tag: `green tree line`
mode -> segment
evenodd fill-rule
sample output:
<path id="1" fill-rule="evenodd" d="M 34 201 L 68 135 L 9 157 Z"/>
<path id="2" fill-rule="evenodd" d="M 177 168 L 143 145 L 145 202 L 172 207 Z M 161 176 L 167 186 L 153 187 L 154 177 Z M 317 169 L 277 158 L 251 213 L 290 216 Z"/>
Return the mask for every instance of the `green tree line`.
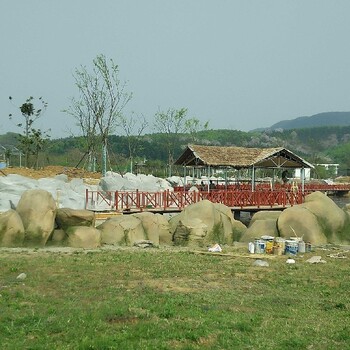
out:
<path id="1" fill-rule="evenodd" d="M 350 127 L 323 127 L 291 130 L 283 132 L 246 132 L 235 130 L 204 130 L 193 133 L 180 133 L 175 136 L 173 155 L 175 161 L 189 143 L 209 145 L 253 147 L 285 147 L 314 164 L 321 163 L 339 163 L 341 172 L 345 174 L 350 167 L 350 160 L 348 156 L 350 151 Z M 134 157 L 134 172 L 152 173 L 156 175 L 166 175 L 166 168 L 169 161 L 169 150 L 164 146 L 167 142 L 168 135 L 164 133 L 154 133 L 137 136 L 137 151 Z M 48 140 L 45 149 L 40 152 L 38 162 L 39 166 L 55 165 L 76 166 L 85 153 L 85 141 L 83 136 Z M 130 170 L 129 143 L 133 136 L 109 135 L 108 140 L 108 169 L 122 173 Z M 16 133 L 8 133 L 0 136 L 0 145 L 17 146 L 19 141 Z M 12 154 L 10 165 L 18 165 L 18 155 Z M 86 159 L 78 167 L 87 167 Z M 175 173 L 182 171 L 174 169 Z M 97 167 L 97 171 L 102 170 Z"/>

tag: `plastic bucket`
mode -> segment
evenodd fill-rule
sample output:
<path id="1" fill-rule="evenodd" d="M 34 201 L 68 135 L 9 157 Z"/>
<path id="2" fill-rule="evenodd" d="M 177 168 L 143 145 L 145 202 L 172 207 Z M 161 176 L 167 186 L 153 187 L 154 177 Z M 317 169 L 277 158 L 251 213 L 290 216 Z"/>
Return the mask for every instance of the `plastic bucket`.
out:
<path id="1" fill-rule="evenodd" d="M 298 244 L 298 252 L 301 253 L 305 253 L 306 251 L 306 246 L 304 241 L 299 241 Z"/>
<path id="2" fill-rule="evenodd" d="M 268 254 L 273 254 L 273 252 L 274 242 L 269 240 L 270 241 L 266 241 L 265 252 Z"/>
<path id="3" fill-rule="evenodd" d="M 248 249 L 249 253 L 254 254 L 255 252 L 255 246 L 253 242 L 249 242 L 248 245 Z"/>
<path id="4" fill-rule="evenodd" d="M 286 240 L 285 243 L 285 253 L 287 254 L 296 255 L 298 252 L 298 241 L 294 240 Z"/>
<path id="5" fill-rule="evenodd" d="M 254 243 L 255 253 L 257 254 L 261 254 L 265 253 L 266 243 L 264 240 L 260 239 L 256 239 Z"/>
<path id="6" fill-rule="evenodd" d="M 273 248 L 273 254 L 276 255 L 283 255 L 285 251 L 285 249 L 281 247 L 275 246 Z"/>
<path id="7" fill-rule="evenodd" d="M 285 239 L 280 237 L 275 237 L 274 241 L 273 250 L 274 255 L 283 255 L 285 252 Z"/>

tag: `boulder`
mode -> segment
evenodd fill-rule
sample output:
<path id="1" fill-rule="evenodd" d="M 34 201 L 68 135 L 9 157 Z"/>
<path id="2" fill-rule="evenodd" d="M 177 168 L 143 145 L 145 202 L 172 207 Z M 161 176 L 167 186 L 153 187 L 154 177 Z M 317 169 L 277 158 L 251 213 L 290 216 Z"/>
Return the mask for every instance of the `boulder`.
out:
<path id="1" fill-rule="evenodd" d="M 140 220 L 142 224 L 147 241 L 148 240 L 152 241 L 155 246 L 159 246 L 160 242 L 167 244 L 171 244 L 170 226 L 167 219 L 163 215 L 150 213 L 151 212 L 141 212 L 143 213 L 131 214 Z"/>
<path id="2" fill-rule="evenodd" d="M 55 229 L 52 234 L 51 239 L 52 243 L 62 243 L 66 240 L 67 236 L 64 230 L 62 229 Z"/>
<path id="3" fill-rule="evenodd" d="M 143 240 L 147 240 L 146 234 L 144 228 L 140 219 L 132 215 L 124 215 L 107 219 L 106 221 L 97 227 L 101 232 L 101 241 L 103 244 L 122 245 L 133 246 L 135 242 L 138 242 Z"/>
<path id="4" fill-rule="evenodd" d="M 274 220 L 276 223 L 277 221 L 277 220 L 282 211 L 278 211 L 268 210 L 266 211 L 264 210 L 256 212 L 252 217 L 249 226 L 253 224 L 255 222 L 253 221 L 262 220 Z"/>
<path id="5" fill-rule="evenodd" d="M 231 231 L 231 237 L 228 237 L 230 242 L 230 238 L 234 241 L 239 241 L 240 239 L 244 234 L 247 229 L 247 228 L 241 221 L 237 220 L 234 219 L 231 209 L 223 204 L 219 203 L 212 203 L 214 204 L 214 208 L 220 213 L 220 220 L 221 220 L 224 232 L 230 233 Z"/>
<path id="6" fill-rule="evenodd" d="M 69 247 L 77 248 L 94 249 L 100 247 L 101 243 L 101 232 L 97 229 L 93 227 L 79 226 L 73 226 L 68 228 L 66 232 L 68 237 L 66 242 Z"/>
<path id="7" fill-rule="evenodd" d="M 0 213 L 0 246 L 5 247 L 15 247 L 22 246 L 23 244 L 25 234 L 24 231 L 24 227 L 21 219 L 18 213 L 14 210 L 11 209 L 3 213 Z"/>
<path id="8" fill-rule="evenodd" d="M 320 224 L 326 236 L 329 243 L 341 243 L 350 242 L 350 235 L 347 234 L 347 228 L 349 216 L 345 211 L 338 207 L 336 203 L 326 195 L 322 193 L 317 191 L 310 194 L 305 197 L 305 202 L 302 206 L 306 208 L 312 212 L 317 217 Z"/>
<path id="9" fill-rule="evenodd" d="M 247 228 L 240 222 L 235 220 L 230 209 L 222 204 L 215 204 L 207 200 L 202 200 L 202 201 L 188 206 L 178 215 L 171 218 L 169 222 L 170 226 L 170 230 L 173 236 L 174 245 L 194 245 L 203 246 L 209 243 L 232 244 L 236 239 L 237 241 Z"/>
<path id="10" fill-rule="evenodd" d="M 251 222 L 248 227 L 244 234 L 239 241 L 244 242 L 250 242 L 254 241 L 255 238 L 259 238 L 264 235 L 267 236 L 271 236 L 275 237 L 279 236 L 279 234 L 277 228 L 277 220 L 275 219 L 259 219 L 261 220 L 257 220 L 251 221 Z"/>
<path id="11" fill-rule="evenodd" d="M 24 191 L 18 203 L 16 210 L 21 218 L 22 220 L 25 232 L 25 244 L 35 246 L 41 246 L 45 245 L 54 228 L 56 209 L 56 204 L 52 195 L 47 191 L 39 189 L 33 189 Z"/>
<path id="12" fill-rule="evenodd" d="M 207 225 L 203 223 L 201 219 L 195 218 L 189 221 L 188 220 L 183 222 L 182 220 L 178 221 L 177 225 L 173 234 L 173 240 L 175 245 L 199 246 L 203 246 L 204 240 L 208 233 L 208 229 Z"/>
<path id="13" fill-rule="evenodd" d="M 349 217 L 346 212 L 341 209 L 329 198 L 320 192 L 315 192 L 306 196 L 305 203 L 284 210 L 279 217 L 277 223 L 280 236 L 286 238 L 298 236 L 303 238 L 304 241 L 309 241 L 313 244 L 338 243 L 350 242 L 350 237 L 348 233 L 349 227 L 348 228 Z"/>
<path id="14" fill-rule="evenodd" d="M 69 227 L 74 226 L 82 226 L 95 227 L 95 212 L 88 210 L 82 210 L 66 208 L 58 208 L 56 214 L 56 222 L 61 229 L 65 230 Z"/>

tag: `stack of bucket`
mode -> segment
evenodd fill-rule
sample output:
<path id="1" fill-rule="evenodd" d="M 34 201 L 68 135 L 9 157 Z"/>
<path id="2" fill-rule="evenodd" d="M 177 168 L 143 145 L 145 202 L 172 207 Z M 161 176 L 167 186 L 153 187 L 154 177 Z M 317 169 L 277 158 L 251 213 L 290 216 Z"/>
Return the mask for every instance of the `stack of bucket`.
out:
<path id="1" fill-rule="evenodd" d="M 299 253 L 311 252 L 311 242 L 304 242 L 301 238 L 295 237 L 296 238 L 285 239 L 280 237 L 264 236 L 260 237 L 262 238 L 256 238 L 253 242 L 249 242 L 248 247 L 249 252 L 254 254 L 267 254 L 282 255 L 286 254 L 295 255 Z"/>

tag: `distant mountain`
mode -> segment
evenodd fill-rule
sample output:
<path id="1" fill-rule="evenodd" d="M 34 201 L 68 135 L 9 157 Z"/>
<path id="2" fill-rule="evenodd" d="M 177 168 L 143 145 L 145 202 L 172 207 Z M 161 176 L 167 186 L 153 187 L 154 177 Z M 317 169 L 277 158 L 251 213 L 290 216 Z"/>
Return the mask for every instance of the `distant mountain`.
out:
<path id="1" fill-rule="evenodd" d="M 287 120 L 281 121 L 270 126 L 272 127 L 264 128 L 269 130 L 284 129 L 297 129 L 318 127 L 327 126 L 350 126 L 350 112 L 325 112 L 309 116 L 305 116 L 296 118 L 291 120 Z"/>

